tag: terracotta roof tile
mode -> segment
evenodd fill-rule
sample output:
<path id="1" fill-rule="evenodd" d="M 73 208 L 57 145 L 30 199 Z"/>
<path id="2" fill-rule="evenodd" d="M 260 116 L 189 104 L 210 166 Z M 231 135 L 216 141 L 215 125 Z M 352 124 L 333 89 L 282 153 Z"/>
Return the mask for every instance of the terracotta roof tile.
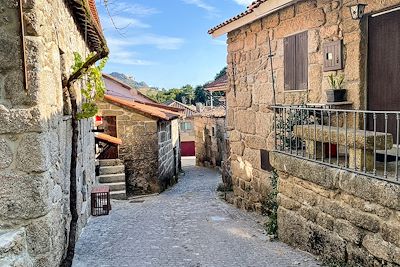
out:
<path id="1" fill-rule="evenodd" d="M 225 75 L 206 85 L 204 88 L 209 91 L 226 91 L 228 86 L 228 77 L 226 73 Z"/>
<path id="2" fill-rule="evenodd" d="M 118 145 L 121 145 L 123 143 L 121 139 L 115 137 L 102 133 L 96 133 L 95 138 L 101 141 Z"/>
<path id="3" fill-rule="evenodd" d="M 195 115 L 195 117 L 207 117 L 212 118 L 210 117 L 218 118 L 222 118 L 226 116 L 226 110 L 224 107 L 220 106 L 218 107 L 205 107 L 203 111 Z"/>
<path id="4" fill-rule="evenodd" d="M 247 10 L 233 17 L 214 27 L 207 32 L 210 34 L 211 34 L 217 30 L 249 14 L 254 12 L 254 8 L 255 9 L 263 3 L 269 0 L 257 0 L 250 4 L 247 8 Z"/>
<path id="5" fill-rule="evenodd" d="M 168 121 L 180 117 L 180 113 L 172 111 L 166 108 L 157 107 L 152 105 L 145 104 L 123 99 L 116 97 L 108 95 L 105 95 L 104 100 L 125 108 L 134 110 L 135 111 L 144 115 L 145 115 Z M 161 104 L 158 106 L 162 106 Z"/>

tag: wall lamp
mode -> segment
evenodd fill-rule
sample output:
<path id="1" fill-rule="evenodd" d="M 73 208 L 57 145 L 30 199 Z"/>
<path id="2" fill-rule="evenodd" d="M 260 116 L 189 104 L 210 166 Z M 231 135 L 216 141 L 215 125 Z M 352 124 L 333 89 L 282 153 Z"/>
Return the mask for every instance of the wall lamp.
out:
<path id="1" fill-rule="evenodd" d="M 363 4 L 359 3 L 359 4 L 349 6 L 350 12 L 353 20 L 361 20 L 364 15 L 365 8 L 367 5 L 368 4 Z"/>

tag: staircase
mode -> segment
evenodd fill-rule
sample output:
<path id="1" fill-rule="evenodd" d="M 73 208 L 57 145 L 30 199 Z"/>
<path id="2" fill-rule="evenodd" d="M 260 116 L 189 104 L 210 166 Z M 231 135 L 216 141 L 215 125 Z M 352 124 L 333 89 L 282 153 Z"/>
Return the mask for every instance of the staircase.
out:
<path id="1" fill-rule="evenodd" d="M 112 199 L 126 199 L 126 190 L 125 171 L 125 167 L 122 161 L 118 159 L 111 159 L 109 160 L 99 160 L 100 168 L 99 177 L 98 175 L 98 180 L 101 185 L 106 185 L 110 187 L 110 193 Z"/>

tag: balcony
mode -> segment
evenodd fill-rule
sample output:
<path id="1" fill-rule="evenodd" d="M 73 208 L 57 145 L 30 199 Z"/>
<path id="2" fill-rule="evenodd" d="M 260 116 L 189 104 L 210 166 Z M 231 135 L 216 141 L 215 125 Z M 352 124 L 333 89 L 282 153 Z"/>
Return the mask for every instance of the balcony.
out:
<path id="1" fill-rule="evenodd" d="M 372 111 L 350 110 L 296 106 L 274 106 L 275 147 L 275 151 L 295 157 L 341 169 L 379 179 L 399 184 L 399 158 L 400 150 L 399 143 L 400 121 L 400 112 L 390 111 Z"/>

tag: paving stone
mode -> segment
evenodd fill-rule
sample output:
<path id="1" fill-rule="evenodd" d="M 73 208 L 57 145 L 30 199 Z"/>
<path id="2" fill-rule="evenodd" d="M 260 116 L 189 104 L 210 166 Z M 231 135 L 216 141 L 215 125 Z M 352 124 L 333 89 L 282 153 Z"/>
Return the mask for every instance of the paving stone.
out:
<path id="1" fill-rule="evenodd" d="M 77 267 L 90 266 L 169 266 L 173 267 L 182 266 L 213 266 L 217 267 L 230 266 L 318 266 L 317 261 L 311 255 L 292 248 L 280 242 L 270 242 L 262 226 L 257 222 L 260 218 L 255 215 L 238 209 L 220 200 L 217 196 L 216 188 L 221 179 L 218 171 L 192 166 L 184 166 L 186 174 L 181 177 L 178 184 L 160 195 L 143 198 L 142 201 L 119 201 L 113 202 L 113 210 L 109 216 L 92 218 L 80 238 L 76 248 L 76 255 L 73 266 Z"/>

